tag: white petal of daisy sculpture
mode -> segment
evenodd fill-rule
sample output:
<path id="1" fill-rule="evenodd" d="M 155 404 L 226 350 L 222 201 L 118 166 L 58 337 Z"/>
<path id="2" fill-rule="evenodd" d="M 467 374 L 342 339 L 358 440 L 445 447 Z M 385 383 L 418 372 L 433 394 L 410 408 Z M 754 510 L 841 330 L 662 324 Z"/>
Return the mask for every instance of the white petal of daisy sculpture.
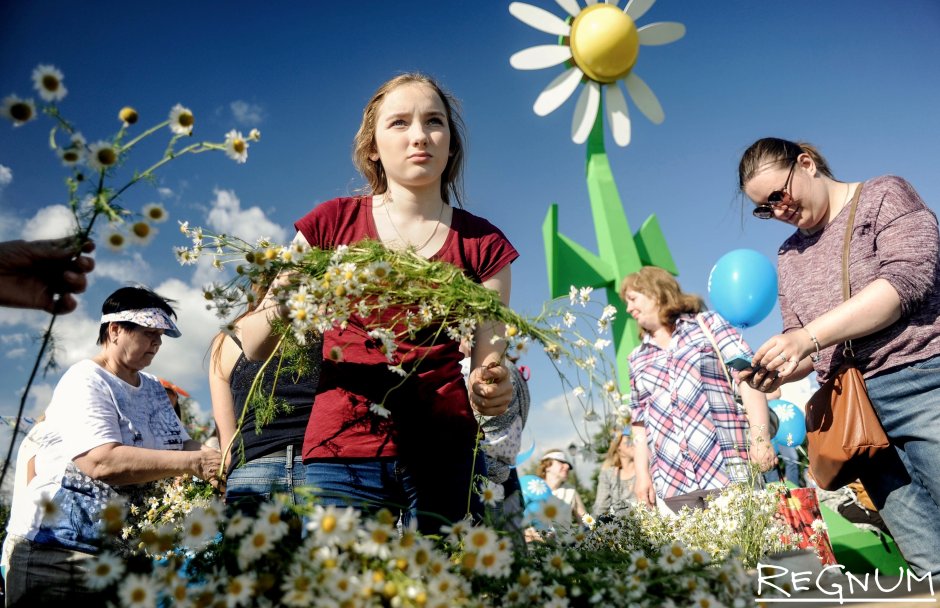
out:
<path id="1" fill-rule="evenodd" d="M 621 390 L 625 395 L 629 389 L 627 356 L 638 343 L 635 321 L 627 314 L 618 294 L 619 280 L 647 264 L 679 274 L 654 214 L 648 217 L 632 240 L 623 237 L 631 232 L 610 168 L 604 145 L 603 120 L 605 116 L 614 141 L 618 146 L 627 146 L 631 140 L 631 123 L 627 101 L 621 83 L 640 112 L 656 125 L 662 123 L 665 116 L 662 106 L 652 89 L 634 71 L 642 47 L 669 44 L 685 36 L 685 26 L 676 22 L 658 22 L 638 27 L 636 23 L 654 4 L 656 0 L 632 0 L 621 10 L 616 0 L 605 2 L 587 0 L 584 7 L 576 0 L 555 0 L 567 15 L 562 17 L 540 7 L 521 2 L 511 2 L 508 12 L 534 29 L 558 37 L 556 43 L 535 46 L 519 51 L 510 57 L 510 65 L 521 70 L 536 70 L 563 66 L 564 70 L 550 81 L 534 102 L 533 109 L 538 116 L 545 116 L 563 106 L 583 83 L 575 105 L 571 129 L 572 140 L 578 144 L 587 143 L 587 182 L 598 244 L 598 254 L 593 253 L 558 232 L 558 212 L 556 203 L 551 206 L 543 224 L 543 232 L 552 298 L 563 296 L 571 285 L 605 288 L 609 302 L 619 310 L 614 322 L 615 345 Z"/>

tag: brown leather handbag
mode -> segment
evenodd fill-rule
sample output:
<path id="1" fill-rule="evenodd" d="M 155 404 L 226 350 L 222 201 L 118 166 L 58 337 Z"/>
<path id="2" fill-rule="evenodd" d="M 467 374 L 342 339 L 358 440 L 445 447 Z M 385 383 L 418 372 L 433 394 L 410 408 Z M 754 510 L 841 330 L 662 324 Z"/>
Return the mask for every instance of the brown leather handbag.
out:
<path id="1" fill-rule="evenodd" d="M 856 480 L 877 453 L 890 447 L 890 443 L 869 398 L 862 374 L 856 365 L 850 340 L 843 345 L 844 363 L 837 373 L 831 378 L 811 397 L 806 406 L 806 424 L 811 472 L 818 486 L 826 490 L 835 490 Z M 849 250 L 857 205 L 861 190 L 860 184 L 853 198 L 844 241 L 842 261 L 843 298 L 847 300 L 850 296 L 849 273 Z"/>

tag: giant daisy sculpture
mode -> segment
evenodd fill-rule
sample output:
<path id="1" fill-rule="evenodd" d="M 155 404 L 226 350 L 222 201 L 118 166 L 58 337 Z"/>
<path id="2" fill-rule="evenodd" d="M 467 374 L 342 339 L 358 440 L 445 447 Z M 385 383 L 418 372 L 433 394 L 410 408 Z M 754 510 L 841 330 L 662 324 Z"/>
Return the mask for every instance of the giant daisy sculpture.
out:
<path id="1" fill-rule="evenodd" d="M 631 128 L 626 99 L 620 86 L 621 81 L 638 109 L 654 124 L 660 124 L 664 119 L 663 109 L 653 91 L 633 70 L 639 55 L 640 46 L 664 45 L 683 38 L 686 26 L 676 22 L 658 22 L 637 28 L 636 21 L 651 8 L 656 0 L 630 0 L 624 9 L 619 9 L 617 0 L 599 3 L 595 0 L 586 0 L 587 6 L 582 9 L 576 0 L 555 0 L 570 15 L 564 20 L 548 11 L 526 3 L 514 2 L 509 5 L 509 12 L 524 23 L 540 31 L 560 37 L 558 43 L 531 47 L 518 52 L 510 58 L 510 65 L 521 70 L 538 70 L 565 64 L 567 69 L 550 82 L 537 98 L 533 108 L 536 114 L 544 116 L 556 110 L 570 98 L 581 82 L 585 83 L 576 105 L 571 130 L 573 142 L 580 144 L 587 140 L 600 110 L 602 91 L 607 119 L 615 142 L 622 147 L 630 144 Z"/>
<path id="2" fill-rule="evenodd" d="M 621 394 L 629 392 L 628 355 L 638 343 L 637 324 L 627 313 L 618 293 L 619 284 L 623 277 L 647 265 L 658 266 L 674 274 L 678 272 L 655 215 L 650 215 L 633 238 L 604 147 L 603 119 L 605 114 L 614 140 L 620 147 L 630 144 L 631 129 L 627 103 L 621 87 L 622 82 L 637 108 L 654 123 L 659 124 L 665 119 L 662 107 L 652 90 L 634 71 L 641 47 L 671 43 L 685 35 L 685 26 L 672 22 L 654 23 L 637 28 L 635 21 L 648 11 L 656 0 L 630 0 L 623 10 L 615 0 L 604 3 L 587 0 L 584 8 L 575 0 L 555 0 L 569 15 L 564 19 L 535 5 L 512 1 L 509 12 L 524 23 L 540 31 L 558 36 L 557 44 L 534 46 L 514 54 L 510 59 L 511 66 L 523 70 L 543 69 L 565 64 L 567 68 L 549 83 L 535 101 L 534 110 L 541 117 L 559 108 L 584 83 L 575 108 L 571 131 L 574 143 L 587 143 L 587 183 L 598 246 L 597 255 L 558 232 L 558 206 L 552 204 L 542 225 L 551 294 L 554 299 L 566 295 L 571 285 L 606 290 L 608 302 L 618 310 L 612 326 Z"/>

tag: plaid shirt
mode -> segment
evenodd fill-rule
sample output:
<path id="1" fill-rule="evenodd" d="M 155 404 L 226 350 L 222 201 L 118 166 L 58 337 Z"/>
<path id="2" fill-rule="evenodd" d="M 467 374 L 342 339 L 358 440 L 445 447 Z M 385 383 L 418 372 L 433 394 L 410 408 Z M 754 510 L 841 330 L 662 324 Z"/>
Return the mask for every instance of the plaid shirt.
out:
<path id="1" fill-rule="evenodd" d="M 713 347 L 693 315 L 682 315 L 677 320 L 669 347 L 665 351 L 647 336 L 629 357 L 633 423 L 645 426 L 651 456 L 650 467 L 657 494 L 663 499 L 700 490 L 721 489 L 733 481 L 747 481 L 747 420 L 742 406 L 736 403 Z M 699 316 L 709 328 L 726 361 L 743 353 L 752 356 L 752 352 L 737 330 L 715 312 L 704 312 Z"/>

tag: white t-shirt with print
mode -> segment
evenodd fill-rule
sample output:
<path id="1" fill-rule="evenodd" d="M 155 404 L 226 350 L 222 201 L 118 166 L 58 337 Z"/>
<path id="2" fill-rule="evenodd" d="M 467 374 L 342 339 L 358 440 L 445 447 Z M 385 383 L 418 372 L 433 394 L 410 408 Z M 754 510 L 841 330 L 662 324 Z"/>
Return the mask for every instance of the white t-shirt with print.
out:
<path id="1" fill-rule="evenodd" d="M 111 488 L 82 475 L 72 461 L 76 457 L 104 444 L 117 443 L 133 447 L 166 450 L 181 450 L 189 437 L 175 413 L 161 384 L 153 375 L 140 372 L 140 386 L 133 387 L 91 360 L 82 360 L 68 369 L 57 385 L 46 413 L 46 427 L 41 439 L 42 445 L 35 459 L 36 476 L 27 487 L 31 502 L 36 506 L 26 530 L 9 530 L 36 542 L 58 545 L 81 551 L 93 550 L 93 544 L 89 542 L 97 533 L 87 527 L 97 521 L 97 513 L 104 505 Z M 51 516 L 47 514 L 44 520 L 39 504 L 50 499 L 56 507 Z"/>

